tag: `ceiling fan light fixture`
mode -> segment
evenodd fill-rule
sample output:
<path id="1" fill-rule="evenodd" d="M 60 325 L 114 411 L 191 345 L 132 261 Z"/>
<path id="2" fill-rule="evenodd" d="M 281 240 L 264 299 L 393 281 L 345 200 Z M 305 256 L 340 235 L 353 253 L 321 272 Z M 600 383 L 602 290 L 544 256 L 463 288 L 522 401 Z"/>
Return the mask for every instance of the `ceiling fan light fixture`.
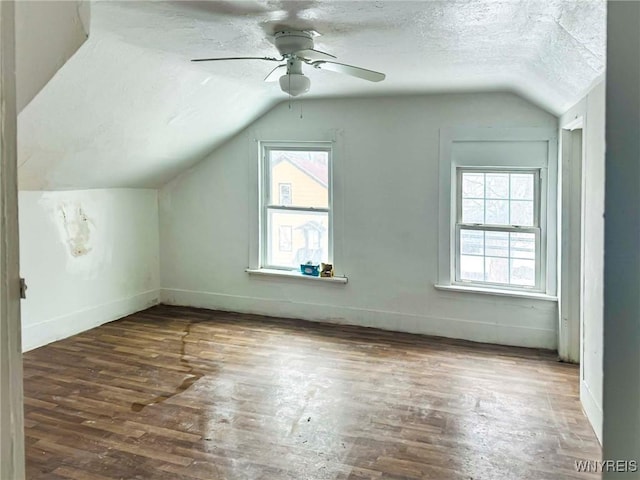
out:
<path id="1" fill-rule="evenodd" d="M 313 38 L 318 33 L 311 30 L 283 30 L 275 33 L 273 41 L 282 58 L 266 57 L 221 57 L 192 59 L 193 62 L 201 62 L 235 60 L 255 60 L 270 61 L 280 63 L 265 77 L 264 82 L 274 82 L 278 79 L 282 91 L 291 96 L 297 96 L 308 92 L 310 87 L 310 79 L 303 74 L 302 68 L 303 64 L 319 69 L 332 71 L 374 82 L 379 82 L 385 79 L 385 75 L 382 73 L 334 61 L 337 57 L 328 53 L 315 49 Z M 287 72 L 284 76 L 279 76 L 284 72 Z"/>
<path id="2" fill-rule="evenodd" d="M 280 86 L 282 91 L 292 96 L 297 96 L 304 93 L 308 92 L 310 85 L 310 79 L 303 74 L 299 73 L 290 73 L 281 76 L 279 80 Z"/>

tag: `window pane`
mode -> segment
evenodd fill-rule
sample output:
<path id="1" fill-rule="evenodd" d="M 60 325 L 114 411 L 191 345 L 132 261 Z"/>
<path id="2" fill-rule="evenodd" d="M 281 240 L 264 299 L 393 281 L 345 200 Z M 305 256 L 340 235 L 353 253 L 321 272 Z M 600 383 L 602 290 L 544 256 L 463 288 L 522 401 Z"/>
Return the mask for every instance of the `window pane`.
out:
<path id="1" fill-rule="evenodd" d="M 524 174 L 511 174 L 511 199 L 524 200 L 534 200 L 534 181 L 535 175 L 531 173 Z"/>
<path id="2" fill-rule="evenodd" d="M 493 283 L 501 283 L 505 284 L 509 283 L 509 259 L 506 258 L 485 257 L 485 281 Z"/>
<path id="3" fill-rule="evenodd" d="M 477 230 L 461 230 L 460 233 L 461 236 L 460 241 L 460 248 L 461 254 L 480 255 L 484 255 L 484 232 Z"/>
<path id="4" fill-rule="evenodd" d="M 485 253 L 487 256 L 500 257 L 509 257 L 509 234 L 506 232 L 498 232 L 488 231 L 485 233 L 486 243 L 486 249 Z"/>
<path id="5" fill-rule="evenodd" d="M 272 205 L 289 205 L 305 207 L 328 208 L 329 200 L 329 156 L 327 151 L 275 150 L 269 150 L 269 168 L 270 188 L 269 197 Z M 282 185 L 289 185 L 289 187 L 282 189 Z"/>
<path id="6" fill-rule="evenodd" d="M 529 233 L 510 233 L 510 254 L 512 258 L 529 259 L 535 259 L 535 234 Z"/>
<path id="7" fill-rule="evenodd" d="M 513 285 L 530 286 L 535 286 L 535 260 L 511 259 L 511 282 Z"/>
<path id="8" fill-rule="evenodd" d="M 484 223 L 484 200 L 478 200 L 462 199 L 462 223 Z"/>
<path id="9" fill-rule="evenodd" d="M 509 199 L 509 174 L 503 173 L 486 173 L 486 198 L 499 199 Z"/>
<path id="10" fill-rule="evenodd" d="M 273 210 L 269 210 L 268 214 L 267 235 L 267 266 L 289 267 L 297 270 L 300 265 L 309 261 L 315 264 L 322 262 L 329 263 L 328 254 L 328 214 L 321 212 L 304 212 Z M 290 239 L 283 241 L 283 237 L 288 235 L 290 230 Z M 279 248 L 284 246 L 290 249 Z"/>
<path id="11" fill-rule="evenodd" d="M 520 287 L 536 287 L 536 257 L 538 236 L 534 233 L 525 233 L 504 231 L 461 229 L 459 230 L 460 254 L 459 261 L 460 267 L 458 280 L 463 281 L 509 285 Z"/>
<path id="12" fill-rule="evenodd" d="M 486 215 L 484 223 L 488 224 L 507 225 L 509 224 L 509 200 L 486 200 Z"/>
<path id="13" fill-rule="evenodd" d="M 463 198 L 484 198 L 484 173 L 462 173 L 462 194 Z"/>
<path id="14" fill-rule="evenodd" d="M 475 256 L 461 255 L 460 260 L 460 272 L 461 280 L 472 281 L 484 281 L 484 257 Z"/>
<path id="15" fill-rule="evenodd" d="M 533 201 L 527 201 L 515 200 L 510 202 L 510 224 L 521 226 L 534 226 L 534 214 Z"/>

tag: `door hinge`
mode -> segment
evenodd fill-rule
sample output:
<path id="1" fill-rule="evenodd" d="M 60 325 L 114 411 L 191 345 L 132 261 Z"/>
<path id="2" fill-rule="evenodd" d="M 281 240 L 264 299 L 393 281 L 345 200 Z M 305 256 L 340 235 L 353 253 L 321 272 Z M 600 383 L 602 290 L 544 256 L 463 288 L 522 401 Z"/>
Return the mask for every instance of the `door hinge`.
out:
<path id="1" fill-rule="evenodd" d="M 26 291 L 28 287 L 24 278 L 20 278 L 20 298 L 22 299 L 26 299 Z"/>

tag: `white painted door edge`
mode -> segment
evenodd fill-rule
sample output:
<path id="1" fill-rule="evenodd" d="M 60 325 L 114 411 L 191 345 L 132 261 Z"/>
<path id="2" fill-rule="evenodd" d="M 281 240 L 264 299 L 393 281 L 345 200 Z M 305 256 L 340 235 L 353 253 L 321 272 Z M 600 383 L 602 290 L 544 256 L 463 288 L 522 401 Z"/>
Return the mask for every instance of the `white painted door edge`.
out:
<path id="1" fill-rule="evenodd" d="M 21 346 L 19 252 L 18 229 L 17 160 L 17 127 L 15 69 L 15 5 L 13 0 L 0 2 L 0 102 L 3 107 L 0 111 L 0 373 L 0 478 L 8 480 L 23 480 L 25 476 L 24 453 L 22 367 L 22 350 Z"/>

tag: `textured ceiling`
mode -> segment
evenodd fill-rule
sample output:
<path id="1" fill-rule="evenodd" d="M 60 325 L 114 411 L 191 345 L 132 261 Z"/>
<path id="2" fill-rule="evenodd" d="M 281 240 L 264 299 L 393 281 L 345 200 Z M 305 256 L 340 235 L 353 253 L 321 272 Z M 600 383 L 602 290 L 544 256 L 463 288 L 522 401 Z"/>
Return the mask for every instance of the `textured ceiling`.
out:
<path id="1" fill-rule="evenodd" d="M 90 22 L 90 5 L 79 0 L 71 1 L 50 1 L 20 1 L 15 3 L 16 53 L 17 103 L 17 111 L 20 112 L 88 38 Z"/>
<path id="2" fill-rule="evenodd" d="M 496 90 L 511 90 L 558 115 L 578 100 L 603 73 L 605 62 L 605 1 L 510 0 L 436 1 L 308 1 L 119 2 L 105 1 L 92 3 L 90 39 L 19 116 L 20 186 L 26 189 L 84 188 L 121 186 L 157 187 L 188 167 L 285 97 L 276 83 L 261 82 L 274 64 L 258 61 L 190 63 L 189 58 L 219 56 L 278 56 L 268 36 L 282 28 L 317 30 L 316 48 L 338 55 L 338 61 L 385 72 L 388 78 L 383 83 L 371 83 L 325 71 L 308 71 L 312 84 L 308 97 L 379 95 L 426 92 Z"/>

